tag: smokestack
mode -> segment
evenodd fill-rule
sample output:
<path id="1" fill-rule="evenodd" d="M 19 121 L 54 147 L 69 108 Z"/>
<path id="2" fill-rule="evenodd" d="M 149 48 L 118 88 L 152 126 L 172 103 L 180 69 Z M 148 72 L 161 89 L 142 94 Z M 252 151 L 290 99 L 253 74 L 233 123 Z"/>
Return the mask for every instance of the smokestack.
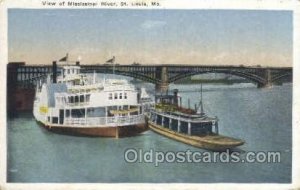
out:
<path id="1" fill-rule="evenodd" d="M 174 92 L 174 103 L 177 107 L 178 105 L 178 89 L 174 89 L 173 94 Z"/>
<path id="2" fill-rule="evenodd" d="M 182 107 L 182 98 L 180 96 L 180 107 Z"/>
<path id="3" fill-rule="evenodd" d="M 136 89 L 138 90 L 137 97 L 138 103 L 142 102 L 141 101 L 141 89 L 140 88 Z"/>
<path id="4" fill-rule="evenodd" d="M 52 70 L 53 76 L 52 80 L 53 78 L 53 83 L 57 83 L 57 65 L 56 61 L 53 61 Z"/>
<path id="5" fill-rule="evenodd" d="M 80 66 L 80 61 L 76 61 L 76 66 Z"/>

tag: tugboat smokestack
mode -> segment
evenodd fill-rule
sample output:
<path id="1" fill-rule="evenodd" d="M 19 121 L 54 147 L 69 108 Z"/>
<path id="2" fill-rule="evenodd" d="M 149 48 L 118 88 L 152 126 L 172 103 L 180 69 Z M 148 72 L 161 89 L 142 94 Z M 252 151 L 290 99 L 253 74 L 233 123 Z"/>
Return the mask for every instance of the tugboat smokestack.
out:
<path id="1" fill-rule="evenodd" d="M 173 94 L 174 92 L 174 103 L 177 107 L 178 105 L 178 89 L 174 89 Z"/>
<path id="2" fill-rule="evenodd" d="M 53 76 L 52 81 L 53 79 L 53 83 L 57 83 L 57 65 L 56 61 L 53 61 L 52 70 Z"/>

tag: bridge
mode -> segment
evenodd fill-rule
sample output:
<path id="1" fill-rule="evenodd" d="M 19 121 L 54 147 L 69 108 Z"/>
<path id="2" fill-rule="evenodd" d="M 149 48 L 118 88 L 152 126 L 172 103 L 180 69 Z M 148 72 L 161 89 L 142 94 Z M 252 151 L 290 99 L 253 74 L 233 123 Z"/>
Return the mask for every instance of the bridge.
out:
<path id="1" fill-rule="evenodd" d="M 127 76 L 131 77 L 155 84 L 157 90 L 164 91 L 168 88 L 168 85 L 180 79 L 194 75 L 209 73 L 223 73 L 241 77 L 253 82 L 260 88 L 270 86 L 274 84 L 280 84 L 284 82 L 292 82 L 292 67 L 262 67 L 258 66 L 254 67 L 247 67 L 242 65 L 238 66 L 228 66 L 206 65 L 149 65 L 131 64 L 133 65 L 106 64 L 82 65 L 78 61 L 75 65 L 80 65 L 82 73 L 94 73 L 92 72 L 100 73 L 113 74 Z M 9 86 L 21 86 L 27 88 L 33 88 L 36 82 L 50 73 L 57 74 L 55 73 L 60 73 L 60 62 L 53 62 L 52 65 L 28 65 L 23 62 L 13 62 L 8 64 L 8 76 Z"/>
<path id="2" fill-rule="evenodd" d="M 199 74 L 210 73 L 223 73 L 242 77 L 256 84 L 260 88 L 270 86 L 274 84 L 281 84 L 284 82 L 292 82 L 292 67 L 256 67 L 234 66 L 223 66 L 201 65 L 138 65 L 140 64 L 126 65 L 99 64 L 97 65 L 81 65 L 81 69 L 82 73 L 101 73 L 121 75 L 131 77 L 155 84 L 157 90 L 162 92 L 167 90 L 169 84 L 186 77 Z M 60 66 L 62 66 L 60 62 L 54 62 L 48 65 L 29 65 L 24 62 L 12 62 L 7 65 L 7 108 L 10 114 L 14 114 L 20 111 L 32 111 L 34 95 L 34 87 L 38 81 L 46 79 L 47 75 L 52 74 L 52 78 L 61 72 Z M 80 65 L 80 63 L 78 62 L 73 64 Z"/>

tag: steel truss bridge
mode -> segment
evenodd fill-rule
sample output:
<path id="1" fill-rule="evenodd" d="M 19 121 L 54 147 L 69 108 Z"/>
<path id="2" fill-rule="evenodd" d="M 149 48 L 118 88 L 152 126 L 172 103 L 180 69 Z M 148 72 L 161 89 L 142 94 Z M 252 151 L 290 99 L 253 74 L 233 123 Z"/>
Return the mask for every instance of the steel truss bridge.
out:
<path id="1" fill-rule="evenodd" d="M 259 87 L 264 87 L 285 82 L 292 82 L 293 71 L 292 67 L 261 67 L 231 66 L 205 65 L 154 65 L 156 64 L 148 65 L 138 65 L 100 64 L 98 65 L 81 65 L 81 73 L 94 73 L 92 72 L 100 73 L 122 75 L 131 77 L 155 84 L 157 89 L 162 90 L 166 90 L 169 84 L 189 76 L 207 73 L 223 73 L 241 77 L 253 82 Z M 8 85 L 21 86 L 28 88 L 32 88 L 39 80 L 55 70 L 59 73 L 60 71 L 60 63 L 57 64 L 58 69 L 56 69 L 56 61 L 51 65 L 28 65 L 23 62 L 10 62 L 7 67 Z M 75 64 L 79 65 L 79 61 Z"/>

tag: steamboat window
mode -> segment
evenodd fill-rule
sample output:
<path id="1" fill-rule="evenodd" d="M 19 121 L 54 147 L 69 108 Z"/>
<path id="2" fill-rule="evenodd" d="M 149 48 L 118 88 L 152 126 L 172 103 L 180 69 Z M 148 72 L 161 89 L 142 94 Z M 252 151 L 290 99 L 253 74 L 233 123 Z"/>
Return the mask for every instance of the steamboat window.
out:
<path id="1" fill-rule="evenodd" d="M 112 93 L 109 93 L 109 100 L 112 100 Z"/>
<path id="2" fill-rule="evenodd" d="M 85 117 L 85 109 L 73 109 L 72 108 L 71 113 L 72 118 L 81 118 Z"/>
<path id="3" fill-rule="evenodd" d="M 125 91 L 124 95 L 124 99 L 127 99 L 127 93 Z"/>
<path id="4" fill-rule="evenodd" d="M 119 94 L 119 99 L 122 99 L 122 93 Z"/>
<path id="5" fill-rule="evenodd" d="M 86 97 L 86 102 L 89 102 L 90 100 L 90 94 L 87 94 Z"/>
<path id="6" fill-rule="evenodd" d="M 70 98 L 70 103 L 74 103 L 74 97 L 72 96 L 68 98 Z"/>
<path id="7" fill-rule="evenodd" d="M 70 117 L 70 110 L 66 110 L 66 117 Z"/>
<path id="8" fill-rule="evenodd" d="M 52 123 L 57 124 L 58 122 L 58 117 L 52 117 Z"/>
<path id="9" fill-rule="evenodd" d="M 118 99 L 118 93 L 115 93 L 114 95 L 114 99 Z"/>
<path id="10" fill-rule="evenodd" d="M 84 102 L 84 95 L 80 95 L 80 102 Z"/>
<path id="11" fill-rule="evenodd" d="M 90 117 L 104 117 L 105 115 L 105 108 L 103 107 L 99 107 L 97 108 L 88 108 L 87 111 L 87 116 Z"/>
<path id="12" fill-rule="evenodd" d="M 79 97 L 77 96 L 75 96 L 75 103 L 78 103 L 79 101 Z"/>
<path id="13" fill-rule="evenodd" d="M 136 112 L 130 112 L 130 115 L 138 115 L 138 111 L 134 111 Z"/>

